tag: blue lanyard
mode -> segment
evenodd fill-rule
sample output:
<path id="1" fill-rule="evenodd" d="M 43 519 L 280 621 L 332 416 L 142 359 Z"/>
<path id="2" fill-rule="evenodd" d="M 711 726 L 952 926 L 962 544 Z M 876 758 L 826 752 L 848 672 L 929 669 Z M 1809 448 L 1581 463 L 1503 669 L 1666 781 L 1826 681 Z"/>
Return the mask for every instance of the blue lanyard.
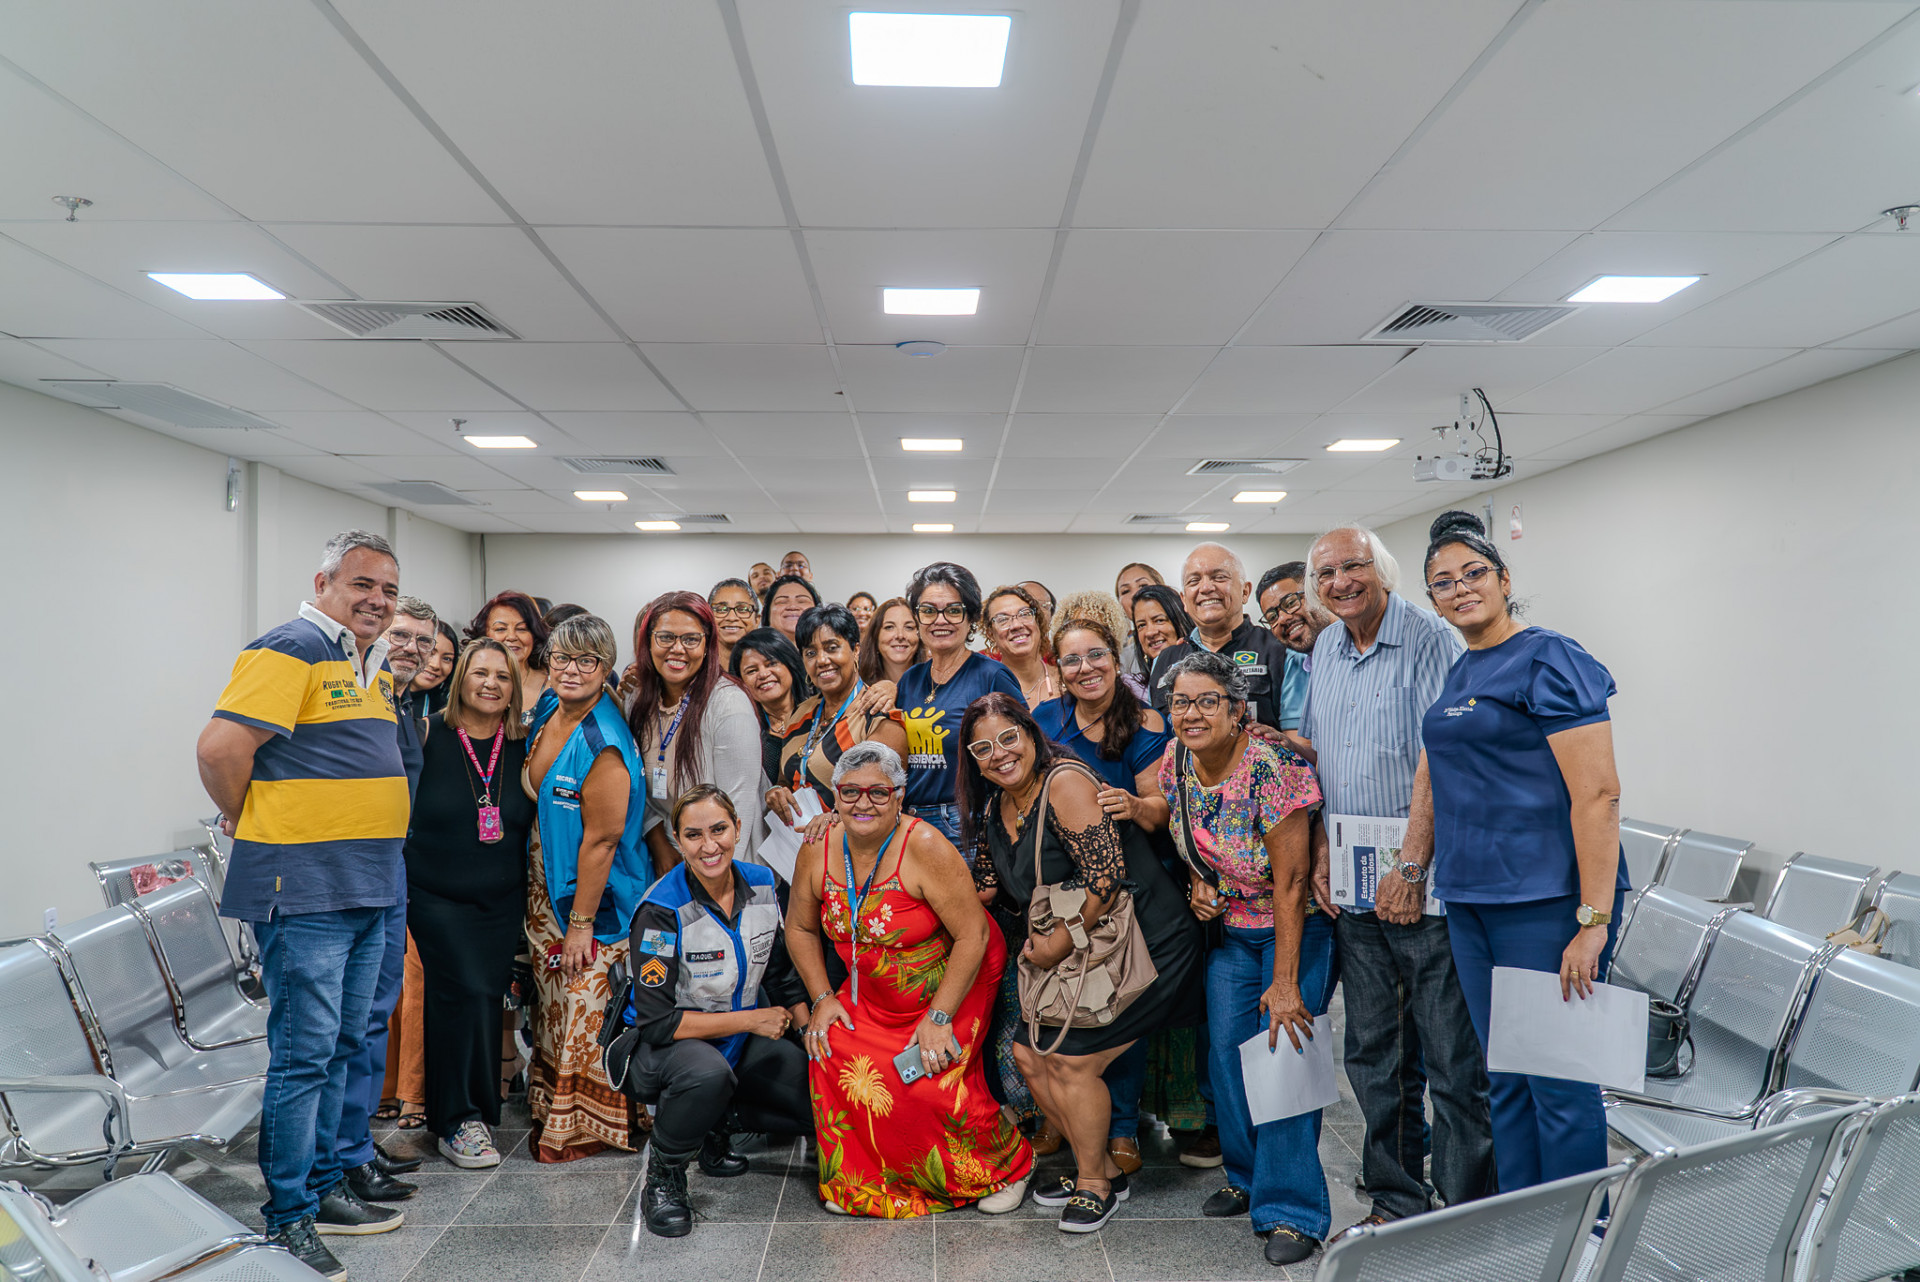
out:
<path id="1" fill-rule="evenodd" d="M 824 711 L 825 698 L 822 694 L 813 715 L 808 740 L 796 763 L 796 779 L 801 782 L 806 781 L 808 765 L 813 751 L 820 738 L 819 722 Z M 844 716 L 854 700 L 858 698 L 864 688 L 864 680 L 857 679 L 855 688 L 843 701 L 834 719 L 826 726 L 826 735 L 830 736 Z"/>
<path id="2" fill-rule="evenodd" d="M 843 830 L 843 855 L 845 871 L 844 889 L 850 914 L 850 955 L 851 997 L 853 1004 L 857 1007 L 859 973 L 857 961 L 859 919 L 864 902 L 886 857 L 895 830 L 890 832 L 856 900 L 854 889 L 855 877 L 848 838 Z"/>
<path id="3" fill-rule="evenodd" d="M 657 748 L 656 763 L 663 777 L 667 751 L 680 723 L 688 704 L 691 692 L 683 695 L 676 709 L 674 715 Z"/>

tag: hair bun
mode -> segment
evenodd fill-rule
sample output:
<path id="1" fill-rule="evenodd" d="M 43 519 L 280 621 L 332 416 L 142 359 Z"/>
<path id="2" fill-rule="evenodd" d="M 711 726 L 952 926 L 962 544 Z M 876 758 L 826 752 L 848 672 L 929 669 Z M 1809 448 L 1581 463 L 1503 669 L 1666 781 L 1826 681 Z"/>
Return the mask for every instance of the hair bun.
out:
<path id="1" fill-rule="evenodd" d="M 1486 531 L 1483 521 L 1472 513 L 1460 510 L 1450 510 L 1435 518 L 1430 527 L 1430 542 L 1436 542 L 1447 536 L 1466 533 L 1485 537 Z"/>

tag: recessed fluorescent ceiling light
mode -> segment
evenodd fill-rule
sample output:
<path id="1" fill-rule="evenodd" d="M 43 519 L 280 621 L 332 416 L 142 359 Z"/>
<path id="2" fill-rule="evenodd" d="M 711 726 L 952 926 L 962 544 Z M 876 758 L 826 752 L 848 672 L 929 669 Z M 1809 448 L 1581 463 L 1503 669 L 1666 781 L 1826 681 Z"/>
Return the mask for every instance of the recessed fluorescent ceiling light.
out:
<path id="1" fill-rule="evenodd" d="M 649 532 L 659 532 L 678 531 L 681 527 L 677 521 L 667 520 L 644 520 L 635 522 L 636 529 Z"/>
<path id="2" fill-rule="evenodd" d="M 1602 275 L 1569 297 L 1566 301 L 1582 303 L 1597 302 L 1659 302 L 1696 283 L 1701 276 L 1624 276 Z"/>
<path id="3" fill-rule="evenodd" d="M 883 292 L 883 312 L 893 315 L 969 316 L 976 314 L 981 292 L 979 288 L 904 288 L 884 287 Z"/>
<path id="4" fill-rule="evenodd" d="M 614 490 L 576 490 L 573 495 L 582 501 L 599 502 L 618 502 L 627 501 L 628 497 L 625 492 Z"/>
<path id="5" fill-rule="evenodd" d="M 957 452 L 963 449 L 962 439 L 944 438 L 900 438 L 901 448 L 906 451 L 921 452 Z"/>
<path id="6" fill-rule="evenodd" d="M 285 299 L 285 295 L 247 274 L 241 273 L 174 273 L 148 272 L 149 278 L 194 300 L 264 301 Z"/>
<path id="7" fill-rule="evenodd" d="M 530 449 L 537 448 L 536 443 L 522 435 L 504 435 L 500 436 L 482 435 L 466 435 L 461 438 L 474 447 L 484 449 Z"/>
<path id="8" fill-rule="evenodd" d="M 1211 533 L 1224 532 L 1230 528 L 1230 524 L 1226 522 L 1198 521 L 1187 522 L 1185 528 L 1187 532 L 1202 532 Z"/>
<path id="9" fill-rule="evenodd" d="M 909 502 L 952 502 L 956 500 L 956 492 L 951 490 L 910 490 L 907 495 Z"/>
<path id="10" fill-rule="evenodd" d="M 1329 444 L 1324 448 L 1329 452 L 1380 452 L 1388 450 L 1401 443 L 1399 438 L 1362 439 L 1345 438 Z"/>
<path id="11" fill-rule="evenodd" d="M 1232 501 L 1238 503 L 1277 503 L 1286 497 L 1286 491 L 1250 491 L 1237 492 Z"/>
<path id="12" fill-rule="evenodd" d="M 916 523 L 911 526 L 914 533 L 951 533 L 955 527 L 950 523 Z"/>
<path id="13" fill-rule="evenodd" d="M 852 81 L 863 86 L 993 88 L 1001 83 L 1011 22 L 1009 16 L 855 12 L 849 15 Z"/>

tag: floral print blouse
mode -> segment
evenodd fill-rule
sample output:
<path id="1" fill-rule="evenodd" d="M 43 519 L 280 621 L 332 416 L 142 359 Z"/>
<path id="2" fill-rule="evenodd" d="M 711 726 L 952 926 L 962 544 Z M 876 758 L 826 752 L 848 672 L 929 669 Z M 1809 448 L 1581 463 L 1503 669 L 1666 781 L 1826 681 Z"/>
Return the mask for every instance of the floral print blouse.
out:
<path id="1" fill-rule="evenodd" d="M 1228 900 L 1224 918 L 1230 927 L 1273 928 L 1272 868 L 1264 843 L 1265 834 L 1294 811 L 1320 803 L 1321 793 L 1313 770 L 1304 759 L 1288 748 L 1249 736 L 1241 761 L 1233 774 L 1216 788 L 1202 785 L 1190 759 L 1185 780 L 1178 779 L 1175 764 L 1179 743 L 1169 743 L 1159 767 L 1159 785 L 1171 808 L 1171 823 L 1176 844 L 1184 842 L 1179 790 L 1184 785 L 1193 829 L 1192 848 L 1218 872 L 1220 892 Z"/>

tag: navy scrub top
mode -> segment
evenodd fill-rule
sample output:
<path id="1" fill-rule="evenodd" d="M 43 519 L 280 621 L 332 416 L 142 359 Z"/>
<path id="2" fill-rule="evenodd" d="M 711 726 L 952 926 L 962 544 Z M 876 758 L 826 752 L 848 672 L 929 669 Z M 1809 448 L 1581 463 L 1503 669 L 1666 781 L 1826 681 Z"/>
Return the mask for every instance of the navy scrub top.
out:
<path id="1" fill-rule="evenodd" d="M 1134 731 L 1118 760 L 1107 760 L 1100 755 L 1100 745 L 1089 740 L 1076 722 L 1068 696 L 1061 696 L 1044 702 L 1031 710 L 1035 722 L 1049 740 L 1070 750 L 1110 786 L 1137 795 L 1137 775 L 1156 767 L 1171 736 L 1165 731 L 1156 732 L 1141 726 Z"/>
<path id="2" fill-rule="evenodd" d="M 1571 797 L 1547 739 L 1551 734 L 1610 719 L 1606 703 L 1616 690 L 1609 672 L 1576 642 L 1551 630 L 1530 626 L 1495 647 L 1465 652 L 1452 667 L 1439 697 L 1425 715 L 1422 729 L 1433 795 L 1434 825 L 1433 894 L 1442 901 L 1498 904 L 1536 901 L 1578 894 L 1580 885 L 1571 820 Z M 1617 887 L 1629 887 L 1624 859 L 1619 866 Z"/>

